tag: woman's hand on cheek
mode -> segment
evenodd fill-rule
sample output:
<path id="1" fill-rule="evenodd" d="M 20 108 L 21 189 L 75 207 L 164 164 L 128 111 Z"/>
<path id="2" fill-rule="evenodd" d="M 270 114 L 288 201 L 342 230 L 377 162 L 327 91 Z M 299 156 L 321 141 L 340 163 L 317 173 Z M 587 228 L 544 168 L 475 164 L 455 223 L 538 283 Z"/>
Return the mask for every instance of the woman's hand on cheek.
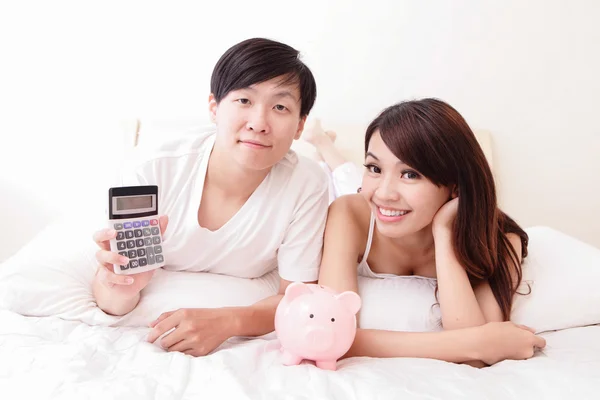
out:
<path id="1" fill-rule="evenodd" d="M 444 204 L 438 211 L 434 216 L 432 226 L 434 235 L 440 232 L 446 232 L 452 229 L 453 223 L 456 217 L 458 209 L 459 202 L 459 198 L 457 197 Z"/>

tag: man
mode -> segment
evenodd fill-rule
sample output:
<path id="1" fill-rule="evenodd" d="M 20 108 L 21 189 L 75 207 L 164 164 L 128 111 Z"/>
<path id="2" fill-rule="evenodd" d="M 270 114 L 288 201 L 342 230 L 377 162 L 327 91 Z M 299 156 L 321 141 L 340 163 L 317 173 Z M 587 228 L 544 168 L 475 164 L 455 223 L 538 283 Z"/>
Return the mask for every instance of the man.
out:
<path id="1" fill-rule="evenodd" d="M 273 331 L 274 312 L 287 286 L 291 281 L 316 282 L 318 275 L 328 203 L 328 183 L 325 175 L 316 163 L 298 156 L 290 148 L 294 140 L 300 138 L 307 117 L 316 99 L 316 84 L 310 69 L 298 58 L 299 52 L 287 45 L 266 39 L 250 39 L 234 45 L 220 58 L 213 71 L 208 105 L 210 116 L 217 128 L 215 132 L 181 138 L 162 146 L 155 156 L 137 165 L 122 181 L 123 185 L 159 185 L 160 224 L 164 239 L 165 270 L 204 271 L 248 278 L 259 277 L 277 268 L 281 278 L 279 294 L 247 307 L 177 310 L 164 313 L 154 322 L 148 340 L 152 342 L 172 329 L 160 342 L 165 349 L 198 356 L 208 354 L 231 336 L 259 336 Z M 113 315 L 123 315 L 134 309 L 140 300 L 140 292 L 152 278 L 153 270 L 128 276 L 114 274 L 111 264 L 128 263 L 126 258 L 110 251 L 109 240 L 117 235 L 114 230 L 101 230 L 93 236 L 101 249 L 96 255 L 100 265 L 93 284 L 93 293 L 100 308 Z"/>

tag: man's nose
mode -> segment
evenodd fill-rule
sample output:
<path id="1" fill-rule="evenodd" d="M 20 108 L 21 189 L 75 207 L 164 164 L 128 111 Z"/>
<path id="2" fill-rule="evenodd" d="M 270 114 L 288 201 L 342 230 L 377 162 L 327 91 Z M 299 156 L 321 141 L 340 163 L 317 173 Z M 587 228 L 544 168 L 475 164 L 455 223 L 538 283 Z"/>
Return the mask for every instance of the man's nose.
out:
<path id="1" fill-rule="evenodd" d="M 263 107 L 256 107 L 250 114 L 246 126 L 246 128 L 255 132 L 262 133 L 268 133 L 268 124 L 267 119 L 266 112 Z"/>

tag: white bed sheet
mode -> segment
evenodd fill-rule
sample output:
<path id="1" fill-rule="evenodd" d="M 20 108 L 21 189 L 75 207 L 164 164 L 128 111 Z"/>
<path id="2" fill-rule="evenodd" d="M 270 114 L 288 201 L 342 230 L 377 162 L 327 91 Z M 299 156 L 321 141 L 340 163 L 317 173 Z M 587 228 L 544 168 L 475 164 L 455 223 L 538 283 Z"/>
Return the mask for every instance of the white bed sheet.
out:
<path id="1" fill-rule="evenodd" d="M 277 342 L 272 336 L 253 340 L 232 339 L 210 356 L 195 358 L 178 353 L 167 353 L 156 345 L 144 342 L 148 328 L 92 326 L 76 321 L 68 321 L 53 317 L 27 317 L 8 311 L 0 311 L 0 398 L 55 399 L 300 399 L 463 399 L 596 399 L 600 392 L 600 325 L 546 333 L 547 348 L 528 361 L 506 361 L 484 369 L 424 359 L 379 359 L 357 358 L 340 361 L 336 372 L 320 370 L 309 364 L 285 368 L 280 363 Z"/>

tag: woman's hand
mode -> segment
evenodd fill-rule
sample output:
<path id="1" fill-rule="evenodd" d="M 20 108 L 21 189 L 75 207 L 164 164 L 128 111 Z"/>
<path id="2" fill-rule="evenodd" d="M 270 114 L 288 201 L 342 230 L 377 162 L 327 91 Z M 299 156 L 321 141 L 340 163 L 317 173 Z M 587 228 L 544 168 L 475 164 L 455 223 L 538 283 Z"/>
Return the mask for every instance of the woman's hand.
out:
<path id="1" fill-rule="evenodd" d="M 457 214 L 459 202 L 459 198 L 455 197 L 443 205 L 434 216 L 432 225 L 434 236 L 437 232 L 446 231 L 450 231 L 452 227 Z"/>
<path id="2" fill-rule="evenodd" d="M 508 359 L 517 360 L 528 359 L 532 357 L 537 349 L 541 349 L 546 346 L 546 342 L 544 338 L 536 335 L 534 329 L 508 321 L 509 322 L 491 322 L 481 326 L 472 329 L 478 329 L 476 342 L 479 344 L 480 360 L 489 365 Z"/>

